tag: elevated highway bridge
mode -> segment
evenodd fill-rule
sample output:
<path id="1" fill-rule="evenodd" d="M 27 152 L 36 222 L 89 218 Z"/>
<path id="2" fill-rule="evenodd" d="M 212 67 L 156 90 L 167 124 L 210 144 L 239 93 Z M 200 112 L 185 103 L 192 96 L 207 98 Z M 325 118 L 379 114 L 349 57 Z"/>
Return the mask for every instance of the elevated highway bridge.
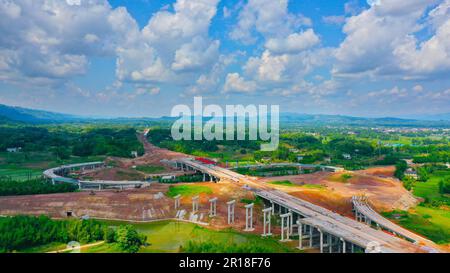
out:
<path id="1" fill-rule="evenodd" d="M 353 210 L 355 214 L 357 221 L 363 222 L 370 226 L 373 226 L 379 229 L 385 230 L 395 235 L 403 238 L 411 242 L 416 243 L 427 241 L 427 242 L 431 243 L 430 241 L 414 233 L 395 224 L 382 216 L 375 211 L 370 205 L 367 197 L 361 196 L 352 196 L 352 202 Z"/>
<path id="2" fill-rule="evenodd" d="M 259 183 L 248 177 L 214 165 L 206 165 L 192 159 L 188 158 L 173 161 L 173 166 L 183 169 L 190 170 L 194 170 L 210 177 L 210 181 L 216 182 L 226 180 L 247 185 L 249 190 L 253 191 L 258 196 L 264 200 L 266 206 L 271 206 L 274 213 L 278 211 L 280 215 L 284 213 L 292 213 L 291 228 L 295 227 L 301 239 L 309 240 L 309 247 L 319 248 L 321 252 L 363 252 L 369 250 L 373 252 L 394 253 L 427 252 L 427 250 L 419 245 L 417 239 L 413 243 L 369 226 L 298 198 L 281 191 L 273 189 Z M 396 225 L 391 223 L 391 228 Z"/>
<path id="3" fill-rule="evenodd" d="M 359 201 L 354 204 L 357 211 L 386 229 L 411 240 L 405 240 L 365 224 L 343 216 L 329 210 L 280 191 L 261 184 L 249 177 L 215 165 L 202 163 L 190 158 L 185 158 L 169 161 L 171 165 L 185 171 L 192 171 L 203 174 L 203 180 L 216 182 L 228 181 L 245 185 L 247 189 L 252 191 L 264 201 L 266 207 L 272 207 L 272 213 L 290 214 L 291 228 L 291 235 L 295 226 L 300 239 L 300 248 L 306 240 L 307 247 L 320 249 L 320 252 L 364 252 L 368 250 L 372 252 L 393 253 L 428 252 L 418 244 L 420 238 L 415 237 L 409 232 L 384 219 Z M 141 187 L 149 183 L 138 181 L 83 181 L 65 177 L 71 172 L 78 170 L 88 170 L 106 167 L 103 161 L 79 164 L 67 165 L 45 171 L 43 175 L 54 183 L 75 183 L 81 188 L 88 188 L 97 187 L 101 189 L 108 187 L 116 188 L 135 187 Z"/>

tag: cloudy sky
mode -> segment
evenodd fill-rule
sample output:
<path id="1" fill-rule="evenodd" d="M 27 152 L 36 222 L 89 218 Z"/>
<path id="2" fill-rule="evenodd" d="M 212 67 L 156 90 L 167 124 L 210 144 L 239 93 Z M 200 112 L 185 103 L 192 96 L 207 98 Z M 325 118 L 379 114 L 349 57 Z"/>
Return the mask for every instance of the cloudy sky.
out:
<path id="1" fill-rule="evenodd" d="M 364 116 L 399 116 L 450 112 L 450 0 L 208 0 L 0 0 L 0 103 L 67 113 L 100 116 L 155 116 L 168 115 L 175 104 L 192 104 L 194 96 L 202 96 L 207 104 L 279 104 L 282 112 L 337 114 Z"/>

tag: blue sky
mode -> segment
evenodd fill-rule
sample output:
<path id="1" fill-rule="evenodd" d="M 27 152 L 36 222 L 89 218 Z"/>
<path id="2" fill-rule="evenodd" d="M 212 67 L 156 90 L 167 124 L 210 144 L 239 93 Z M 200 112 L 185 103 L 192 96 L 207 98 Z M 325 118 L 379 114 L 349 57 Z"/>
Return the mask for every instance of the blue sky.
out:
<path id="1" fill-rule="evenodd" d="M 69 113 L 96 116 L 157 116 L 168 115 L 175 104 L 192 104 L 194 96 L 202 96 L 207 104 L 279 104 L 282 112 L 337 114 L 360 116 L 411 116 L 450 112 L 450 0 L 363 0 L 330 1 L 326 0 L 132 0 L 56 0 L 52 1 L 2 0 L 0 4 L 0 103 Z"/>

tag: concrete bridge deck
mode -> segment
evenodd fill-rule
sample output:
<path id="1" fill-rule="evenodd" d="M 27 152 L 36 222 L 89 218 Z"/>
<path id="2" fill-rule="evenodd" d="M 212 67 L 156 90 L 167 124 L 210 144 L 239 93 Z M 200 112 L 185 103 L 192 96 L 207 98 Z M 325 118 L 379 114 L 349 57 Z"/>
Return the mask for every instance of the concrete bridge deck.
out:
<path id="1" fill-rule="evenodd" d="M 424 252 L 420 247 L 416 245 L 396 237 L 390 235 L 382 231 L 374 229 L 368 226 L 308 202 L 277 190 L 256 190 L 255 193 L 262 198 L 269 201 L 290 211 L 294 214 L 298 215 L 299 221 L 303 224 L 308 225 L 339 238 L 345 241 L 353 244 L 365 249 L 372 244 L 380 245 L 380 252 L 390 253 L 393 252 L 397 253 L 410 252 Z"/>
<path id="2" fill-rule="evenodd" d="M 367 198 L 360 196 L 355 196 L 351 198 L 354 211 L 358 220 L 360 220 L 371 226 L 374 224 L 378 227 L 408 240 L 415 243 L 422 242 L 430 242 L 430 241 L 395 224 L 390 221 L 379 214 L 372 208 L 368 202 Z"/>
<path id="3" fill-rule="evenodd" d="M 364 224 L 298 198 L 281 191 L 272 189 L 257 183 L 246 176 L 234 172 L 227 169 L 212 165 L 206 165 L 191 159 L 178 160 L 177 163 L 192 168 L 197 171 L 211 175 L 216 177 L 220 180 L 227 180 L 249 185 L 248 189 L 254 191 L 256 195 L 271 203 L 272 207 L 276 204 L 280 209 L 280 214 L 283 208 L 287 212 L 291 212 L 299 222 L 312 228 L 338 238 L 343 241 L 363 249 L 367 248 L 374 245 L 379 247 L 379 251 L 387 253 L 420 252 L 426 252 L 421 247 L 417 245 L 379 230 L 374 229 Z"/>
<path id="4" fill-rule="evenodd" d="M 81 180 L 65 177 L 70 171 L 79 170 L 92 170 L 105 167 L 104 162 L 90 162 L 86 163 L 82 163 L 66 165 L 46 170 L 43 173 L 44 177 L 52 181 L 52 183 L 69 183 L 76 184 L 81 189 L 86 188 L 90 188 L 95 187 L 101 189 L 111 187 L 118 188 L 137 187 L 141 187 L 149 184 L 148 182 L 140 181 L 113 181 L 95 180 L 91 181 Z"/>

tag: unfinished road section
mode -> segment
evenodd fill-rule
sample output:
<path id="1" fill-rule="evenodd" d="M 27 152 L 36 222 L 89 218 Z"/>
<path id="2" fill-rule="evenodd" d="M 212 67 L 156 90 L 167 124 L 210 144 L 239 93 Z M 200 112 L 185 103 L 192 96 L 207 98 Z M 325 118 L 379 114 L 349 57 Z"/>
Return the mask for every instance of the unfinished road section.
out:
<path id="1" fill-rule="evenodd" d="M 105 162 L 90 162 L 88 163 L 83 163 L 67 165 L 62 166 L 46 170 L 43 173 L 44 177 L 49 180 L 54 184 L 59 183 L 69 183 L 78 185 L 79 189 L 98 189 L 100 190 L 108 188 L 117 188 L 121 189 L 130 188 L 137 188 L 145 186 L 150 183 L 143 181 L 116 181 L 94 180 L 93 181 L 79 180 L 74 178 L 66 177 L 72 172 L 77 171 L 81 171 L 81 172 L 99 169 L 106 168 Z"/>
<path id="2" fill-rule="evenodd" d="M 395 224 L 383 217 L 374 210 L 370 205 L 368 201 L 367 197 L 361 196 L 353 196 L 352 199 L 353 210 L 355 214 L 357 221 L 363 222 L 372 227 L 385 230 L 395 235 L 403 238 L 411 242 L 415 243 L 426 242 L 431 243 L 430 241 Z"/>
<path id="3" fill-rule="evenodd" d="M 246 176 L 212 164 L 206 164 L 189 158 L 172 161 L 172 165 L 178 168 L 195 171 L 211 178 L 211 181 L 219 182 L 225 180 L 245 184 L 247 189 L 254 191 L 257 196 L 264 200 L 265 204 L 272 208 L 273 213 L 279 212 L 280 215 L 287 213 L 292 213 L 293 221 L 296 225 L 298 234 L 301 239 L 309 239 L 309 244 L 311 248 L 319 248 L 321 252 L 371 252 L 394 253 L 423 252 L 427 252 L 427 250 L 414 243 L 399 238 L 380 230 L 374 229 L 364 224 L 298 198 L 281 191 L 272 189 L 260 184 Z"/>

